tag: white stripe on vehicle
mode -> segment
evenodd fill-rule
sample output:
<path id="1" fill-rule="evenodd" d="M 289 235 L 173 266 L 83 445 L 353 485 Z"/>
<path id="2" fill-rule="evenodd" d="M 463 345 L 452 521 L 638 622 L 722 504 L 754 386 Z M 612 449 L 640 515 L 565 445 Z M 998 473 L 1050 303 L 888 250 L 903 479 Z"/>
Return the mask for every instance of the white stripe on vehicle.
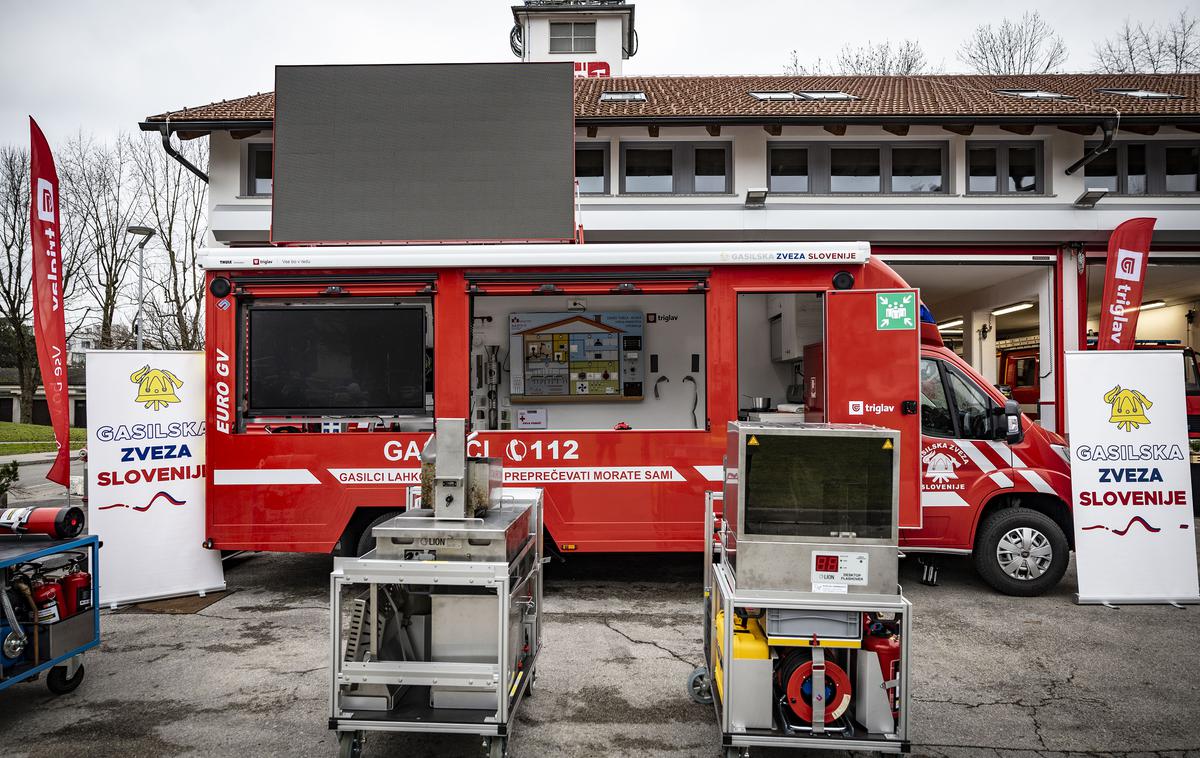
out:
<path id="1" fill-rule="evenodd" d="M 1047 494 L 1056 494 L 1054 490 L 1044 478 L 1034 470 L 1026 468 L 1016 470 L 1023 477 L 1039 492 Z"/>
<path id="2" fill-rule="evenodd" d="M 707 481 L 721 482 L 724 478 L 724 470 L 722 465 L 697 465 L 693 468 Z"/>
<path id="3" fill-rule="evenodd" d="M 999 471 L 997 471 L 990 474 L 990 478 L 1001 488 L 1008 488 L 1013 486 L 1013 480 L 1004 473 Z"/>
<path id="4" fill-rule="evenodd" d="M 984 474 L 997 468 L 977 446 L 972 441 L 964 441 L 954 440 L 954 442 Z"/>
<path id="5" fill-rule="evenodd" d="M 224 470 L 218 469 L 213 471 L 213 485 L 304 485 L 319 484 L 320 480 L 307 469 L 232 469 Z"/>
<path id="6" fill-rule="evenodd" d="M 965 507 L 970 504 L 955 492 L 949 491 L 922 491 L 921 496 L 921 503 L 922 507 Z"/>

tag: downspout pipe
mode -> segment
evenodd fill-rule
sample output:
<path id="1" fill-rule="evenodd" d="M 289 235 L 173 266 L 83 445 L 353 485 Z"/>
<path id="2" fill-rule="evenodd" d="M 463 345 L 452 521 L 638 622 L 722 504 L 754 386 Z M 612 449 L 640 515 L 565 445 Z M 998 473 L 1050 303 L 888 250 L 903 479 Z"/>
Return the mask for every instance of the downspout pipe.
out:
<path id="1" fill-rule="evenodd" d="M 185 168 L 200 179 L 205 183 L 209 183 L 209 179 L 208 175 L 186 159 L 182 154 L 173 147 L 170 140 L 170 136 L 169 123 L 165 123 L 160 129 L 164 151 L 171 157 L 178 162 Z"/>
<path id="2" fill-rule="evenodd" d="M 1071 175 L 1097 158 L 1106 151 L 1111 148 L 1116 132 L 1116 122 L 1112 120 L 1107 120 L 1102 122 L 1101 127 L 1103 131 L 1103 138 L 1100 144 L 1087 153 L 1065 170 L 1065 175 Z"/>

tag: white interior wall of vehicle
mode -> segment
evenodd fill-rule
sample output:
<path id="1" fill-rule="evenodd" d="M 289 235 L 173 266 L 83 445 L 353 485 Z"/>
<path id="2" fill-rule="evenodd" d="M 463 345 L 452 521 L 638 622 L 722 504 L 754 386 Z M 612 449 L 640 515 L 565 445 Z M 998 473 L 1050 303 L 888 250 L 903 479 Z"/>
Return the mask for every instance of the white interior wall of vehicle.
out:
<path id="1" fill-rule="evenodd" d="M 893 260 L 888 263 L 912 286 L 922 290 L 922 298 L 939 324 L 963 318 L 963 356 L 989 383 L 997 384 L 999 379 L 996 341 L 1002 328 L 1015 333 L 1036 332 L 1039 351 L 1040 388 L 1039 412 L 1040 424 L 1052 431 L 1055 425 L 1055 397 L 1054 266 L 1024 263 L 944 265 L 917 263 L 900 263 Z M 993 316 L 992 311 L 1023 302 L 1032 303 L 1033 307 L 1007 316 Z M 986 337 L 980 335 L 986 325 Z"/>
<path id="2" fill-rule="evenodd" d="M 787 388 L 791 384 L 803 384 L 804 363 L 802 357 L 784 361 L 772 359 L 771 336 L 771 319 L 780 315 L 771 311 L 792 303 L 789 298 L 802 297 L 798 307 L 802 322 L 797 331 L 794 340 L 798 348 L 823 340 L 823 301 L 808 294 L 798 295 L 792 294 L 750 293 L 738 295 L 738 378 L 739 408 L 748 408 L 751 397 L 769 397 L 773 407 L 786 401 Z"/>
<path id="3" fill-rule="evenodd" d="M 705 295 L 698 294 L 658 294 L 557 296 L 476 296 L 473 300 L 472 352 L 482 351 L 484 345 L 499 345 L 502 366 L 498 401 L 500 409 L 545 408 L 548 429 L 611 429 L 621 421 L 636 429 L 703 429 L 706 417 Z M 643 317 L 643 399 L 513 403 L 510 395 L 511 372 L 520 366 L 509 354 L 509 318 L 512 313 L 565 312 L 573 300 L 583 300 L 587 306 L 579 315 L 618 311 L 636 311 L 655 315 L 653 323 Z M 693 354 L 698 357 L 700 371 L 692 371 Z M 472 358 L 472 387 L 476 386 L 475 362 Z M 652 371 L 652 356 L 657 356 L 657 371 Z M 659 397 L 653 396 L 657 382 Z M 695 382 L 684 381 L 690 375 Z M 473 400 L 473 413 L 478 406 Z"/>

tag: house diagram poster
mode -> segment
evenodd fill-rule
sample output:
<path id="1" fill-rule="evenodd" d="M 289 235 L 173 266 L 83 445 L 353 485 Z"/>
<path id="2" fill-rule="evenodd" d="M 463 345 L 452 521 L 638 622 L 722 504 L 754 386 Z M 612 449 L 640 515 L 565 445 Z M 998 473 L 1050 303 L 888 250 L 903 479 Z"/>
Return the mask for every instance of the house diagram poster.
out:
<path id="1" fill-rule="evenodd" d="M 510 355 L 514 357 L 510 393 L 514 402 L 557 400 L 626 400 L 642 398 L 643 354 L 643 313 L 635 311 L 614 312 L 575 312 L 513 313 L 510 317 Z"/>

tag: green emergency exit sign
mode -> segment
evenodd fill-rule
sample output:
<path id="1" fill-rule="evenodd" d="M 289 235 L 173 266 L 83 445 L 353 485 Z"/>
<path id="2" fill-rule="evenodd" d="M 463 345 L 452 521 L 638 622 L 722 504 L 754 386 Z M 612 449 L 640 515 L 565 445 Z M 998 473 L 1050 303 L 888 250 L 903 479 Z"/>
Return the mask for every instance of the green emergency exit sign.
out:
<path id="1" fill-rule="evenodd" d="M 877 302 L 876 313 L 878 330 L 908 330 L 915 329 L 917 324 L 917 315 L 916 298 L 914 293 L 877 293 Z"/>

